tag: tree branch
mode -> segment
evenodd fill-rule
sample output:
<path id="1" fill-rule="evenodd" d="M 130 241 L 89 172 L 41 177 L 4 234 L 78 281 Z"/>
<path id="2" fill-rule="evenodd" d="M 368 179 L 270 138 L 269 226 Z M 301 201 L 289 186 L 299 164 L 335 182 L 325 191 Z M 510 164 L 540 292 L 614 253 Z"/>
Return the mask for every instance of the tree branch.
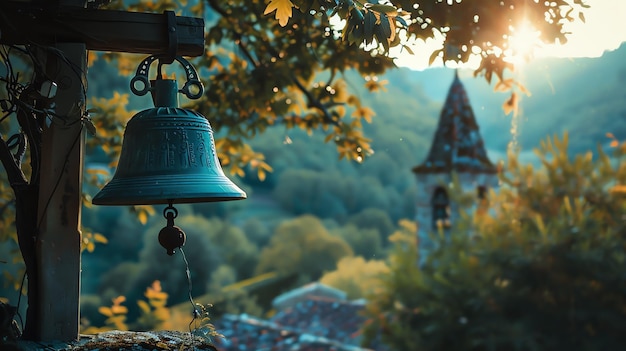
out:
<path id="1" fill-rule="evenodd" d="M 30 165 L 32 170 L 31 179 L 31 184 L 38 183 L 41 158 L 40 152 L 41 148 L 42 129 L 39 122 L 34 114 L 20 107 L 17 112 L 17 119 L 20 126 L 26 137 L 26 141 L 30 144 L 29 151 L 30 149 Z M 20 96 L 20 102 L 26 103 L 28 102 L 22 101 L 28 99 L 29 102 L 36 103 L 34 99 L 28 97 L 26 92 Z M 42 119 L 46 118 L 44 115 Z"/>
<path id="2" fill-rule="evenodd" d="M 260 63 L 256 62 L 256 61 L 247 48 L 243 43 L 242 35 L 231 26 L 231 30 L 236 40 L 238 46 L 251 63 L 255 68 L 260 66 Z M 230 17 L 225 10 L 220 7 L 218 1 L 212 0 L 207 0 L 208 5 L 225 19 L 231 23 Z"/>
<path id="3" fill-rule="evenodd" d="M 312 93 L 292 74 L 290 78 L 296 86 L 306 97 L 308 101 L 308 106 L 318 109 L 321 113 L 325 122 L 336 126 L 340 126 L 339 122 L 331 116 L 327 108 L 321 102 L 318 98 L 314 97 Z M 255 68 L 259 67 L 261 63 L 256 62 L 243 42 L 241 33 L 235 30 L 234 26 L 231 25 L 230 30 L 237 41 L 237 45 Z M 220 7 L 218 0 L 207 0 L 208 4 L 212 8 L 230 23 L 230 17 L 225 10 Z M 279 53 L 275 51 L 273 47 L 264 43 L 271 56 L 279 57 Z M 332 72 L 330 80 L 332 81 L 335 72 Z"/>
<path id="4" fill-rule="evenodd" d="M 0 137 L 0 161 L 3 165 L 6 171 L 8 179 L 12 188 L 16 189 L 14 188 L 28 185 L 28 182 L 24 174 L 15 159 L 8 145 L 4 139 Z"/>
<path id="5" fill-rule="evenodd" d="M 322 104 L 320 100 L 314 97 L 311 92 L 306 89 L 297 79 L 296 77 L 291 77 L 294 83 L 301 91 L 307 98 L 309 102 L 307 106 L 316 108 L 321 111 L 325 121 L 336 126 L 340 126 L 340 122 L 332 118 L 326 107 Z"/>

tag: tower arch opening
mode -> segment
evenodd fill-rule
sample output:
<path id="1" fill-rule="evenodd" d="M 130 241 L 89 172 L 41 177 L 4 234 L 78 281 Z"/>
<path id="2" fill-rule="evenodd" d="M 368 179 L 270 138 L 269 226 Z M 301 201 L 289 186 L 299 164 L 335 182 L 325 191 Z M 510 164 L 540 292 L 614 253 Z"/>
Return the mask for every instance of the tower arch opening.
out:
<path id="1" fill-rule="evenodd" d="M 450 227 L 450 203 L 449 198 L 447 192 L 443 187 L 440 186 L 434 189 L 433 195 L 431 199 L 432 215 L 432 227 L 435 231 L 440 225 L 445 228 Z"/>

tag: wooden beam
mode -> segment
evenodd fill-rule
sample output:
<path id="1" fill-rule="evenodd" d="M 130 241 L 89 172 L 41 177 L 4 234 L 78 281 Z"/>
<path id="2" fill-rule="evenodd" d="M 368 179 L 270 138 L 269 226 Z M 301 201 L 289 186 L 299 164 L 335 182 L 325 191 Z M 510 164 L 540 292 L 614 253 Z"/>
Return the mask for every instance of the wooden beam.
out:
<path id="1" fill-rule="evenodd" d="M 65 8 L 44 8 L 22 2 L 2 0 L 0 4 L 0 44 L 8 44 L 23 45 L 31 43 L 48 46 L 64 42 L 85 43 L 88 50 L 163 55 L 167 54 L 171 29 L 165 14 L 157 14 L 64 7 Z M 204 51 L 204 20 L 200 18 L 175 16 L 175 29 L 177 45 L 175 55 L 188 56 L 201 56 Z"/>

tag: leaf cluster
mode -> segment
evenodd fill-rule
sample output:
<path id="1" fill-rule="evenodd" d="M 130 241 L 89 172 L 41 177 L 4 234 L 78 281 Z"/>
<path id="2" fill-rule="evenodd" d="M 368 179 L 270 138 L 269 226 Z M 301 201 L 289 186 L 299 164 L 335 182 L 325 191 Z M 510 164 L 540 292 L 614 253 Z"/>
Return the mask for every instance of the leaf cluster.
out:
<path id="1" fill-rule="evenodd" d="M 93 333 L 106 330 L 129 330 L 126 322 L 128 310 L 123 304 L 126 300 L 125 296 L 119 296 L 112 299 L 112 303 L 113 303 L 110 307 L 106 306 L 102 306 L 98 309 L 101 314 L 107 317 L 105 326 L 101 328 L 89 328 L 85 331 L 88 333 Z"/>
<path id="2" fill-rule="evenodd" d="M 112 298 L 112 306 L 102 306 L 98 308 L 99 313 L 106 317 L 105 325 L 100 327 L 91 326 L 83 324 L 82 327 L 84 333 L 96 333 L 111 330 L 128 330 L 131 328 L 134 330 L 159 330 L 168 327 L 168 322 L 170 318 L 170 311 L 167 306 L 168 294 L 162 290 L 161 283 L 157 280 L 147 287 L 144 293 L 145 300 L 137 300 L 137 304 L 141 311 L 141 315 L 129 326 L 127 321 L 129 309 L 123 305 L 126 301 L 126 297 L 122 295 Z"/>
<path id="3" fill-rule="evenodd" d="M 567 42 L 562 25 L 576 20 L 585 21 L 584 10 L 590 6 L 580 0 L 570 1 L 562 0 L 541 2 L 537 1 L 516 1 L 512 0 L 495 2 L 459 1 L 418 1 L 396 0 L 366 2 L 355 0 L 343 0 L 332 2 L 321 0 L 301 0 L 297 1 L 273 0 L 267 5 L 264 14 L 274 13 L 281 26 L 287 26 L 295 8 L 304 13 L 323 12 L 329 17 L 335 16 L 346 22 L 341 31 L 341 38 L 349 43 L 362 44 L 366 47 L 378 48 L 382 52 L 389 52 L 390 48 L 401 47 L 411 52 L 406 43 L 417 40 L 438 40 L 443 43 L 440 48 L 430 53 L 430 64 L 439 59 L 446 61 L 467 62 L 473 53 L 481 57 L 481 64 L 476 73 L 482 73 L 489 82 L 494 74 L 502 81 L 504 68 L 513 68 L 506 61 L 503 53 L 510 48 L 509 38 L 520 23 L 526 21 L 533 24 L 541 35 L 539 39 L 544 43 Z"/>

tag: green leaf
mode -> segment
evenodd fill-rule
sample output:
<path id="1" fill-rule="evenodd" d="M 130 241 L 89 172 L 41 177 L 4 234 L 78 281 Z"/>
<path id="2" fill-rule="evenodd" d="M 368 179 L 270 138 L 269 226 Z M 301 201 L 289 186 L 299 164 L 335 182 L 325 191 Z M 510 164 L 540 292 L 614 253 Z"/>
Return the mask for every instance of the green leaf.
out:
<path id="1" fill-rule="evenodd" d="M 393 6 L 389 5 L 377 4 L 365 4 L 365 8 L 369 9 L 370 10 L 378 12 L 382 14 L 396 13 L 397 12 L 397 8 Z"/>
<path id="2" fill-rule="evenodd" d="M 390 38 L 391 36 L 391 30 L 389 20 L 387 16 L 388 15 L 381 14 L 380 18 L 380 22 L 379 26 L 381 26 L 383 35 L 387 38 Z"/>
<path id="3" fill-rule="evenodd" d="M 369 45 L 373 42 L 374 36 L 374 27 L 376 22 L 376 18 L 373 12 L 367 11 L 364 16 L 364 37 L 365 43 Z"/>
<path id="4" fill-rule="evenodd" d="M 384 15 L 380 15 L 380 22 L 375 28 L 375 35 L 378 42 L 383 45 L 386 52 L 388 51 L 389 47 L 389 39 L 390 31 L 388 18 Z"/>
<path id="5" fill-rule="evenodd" d="M 408 26 L 407 22 L 403 18 L 399 16 L 396 16 L 394 17 L 396 21 L 397 21 L 405 27 L 409 27 Z"/>

